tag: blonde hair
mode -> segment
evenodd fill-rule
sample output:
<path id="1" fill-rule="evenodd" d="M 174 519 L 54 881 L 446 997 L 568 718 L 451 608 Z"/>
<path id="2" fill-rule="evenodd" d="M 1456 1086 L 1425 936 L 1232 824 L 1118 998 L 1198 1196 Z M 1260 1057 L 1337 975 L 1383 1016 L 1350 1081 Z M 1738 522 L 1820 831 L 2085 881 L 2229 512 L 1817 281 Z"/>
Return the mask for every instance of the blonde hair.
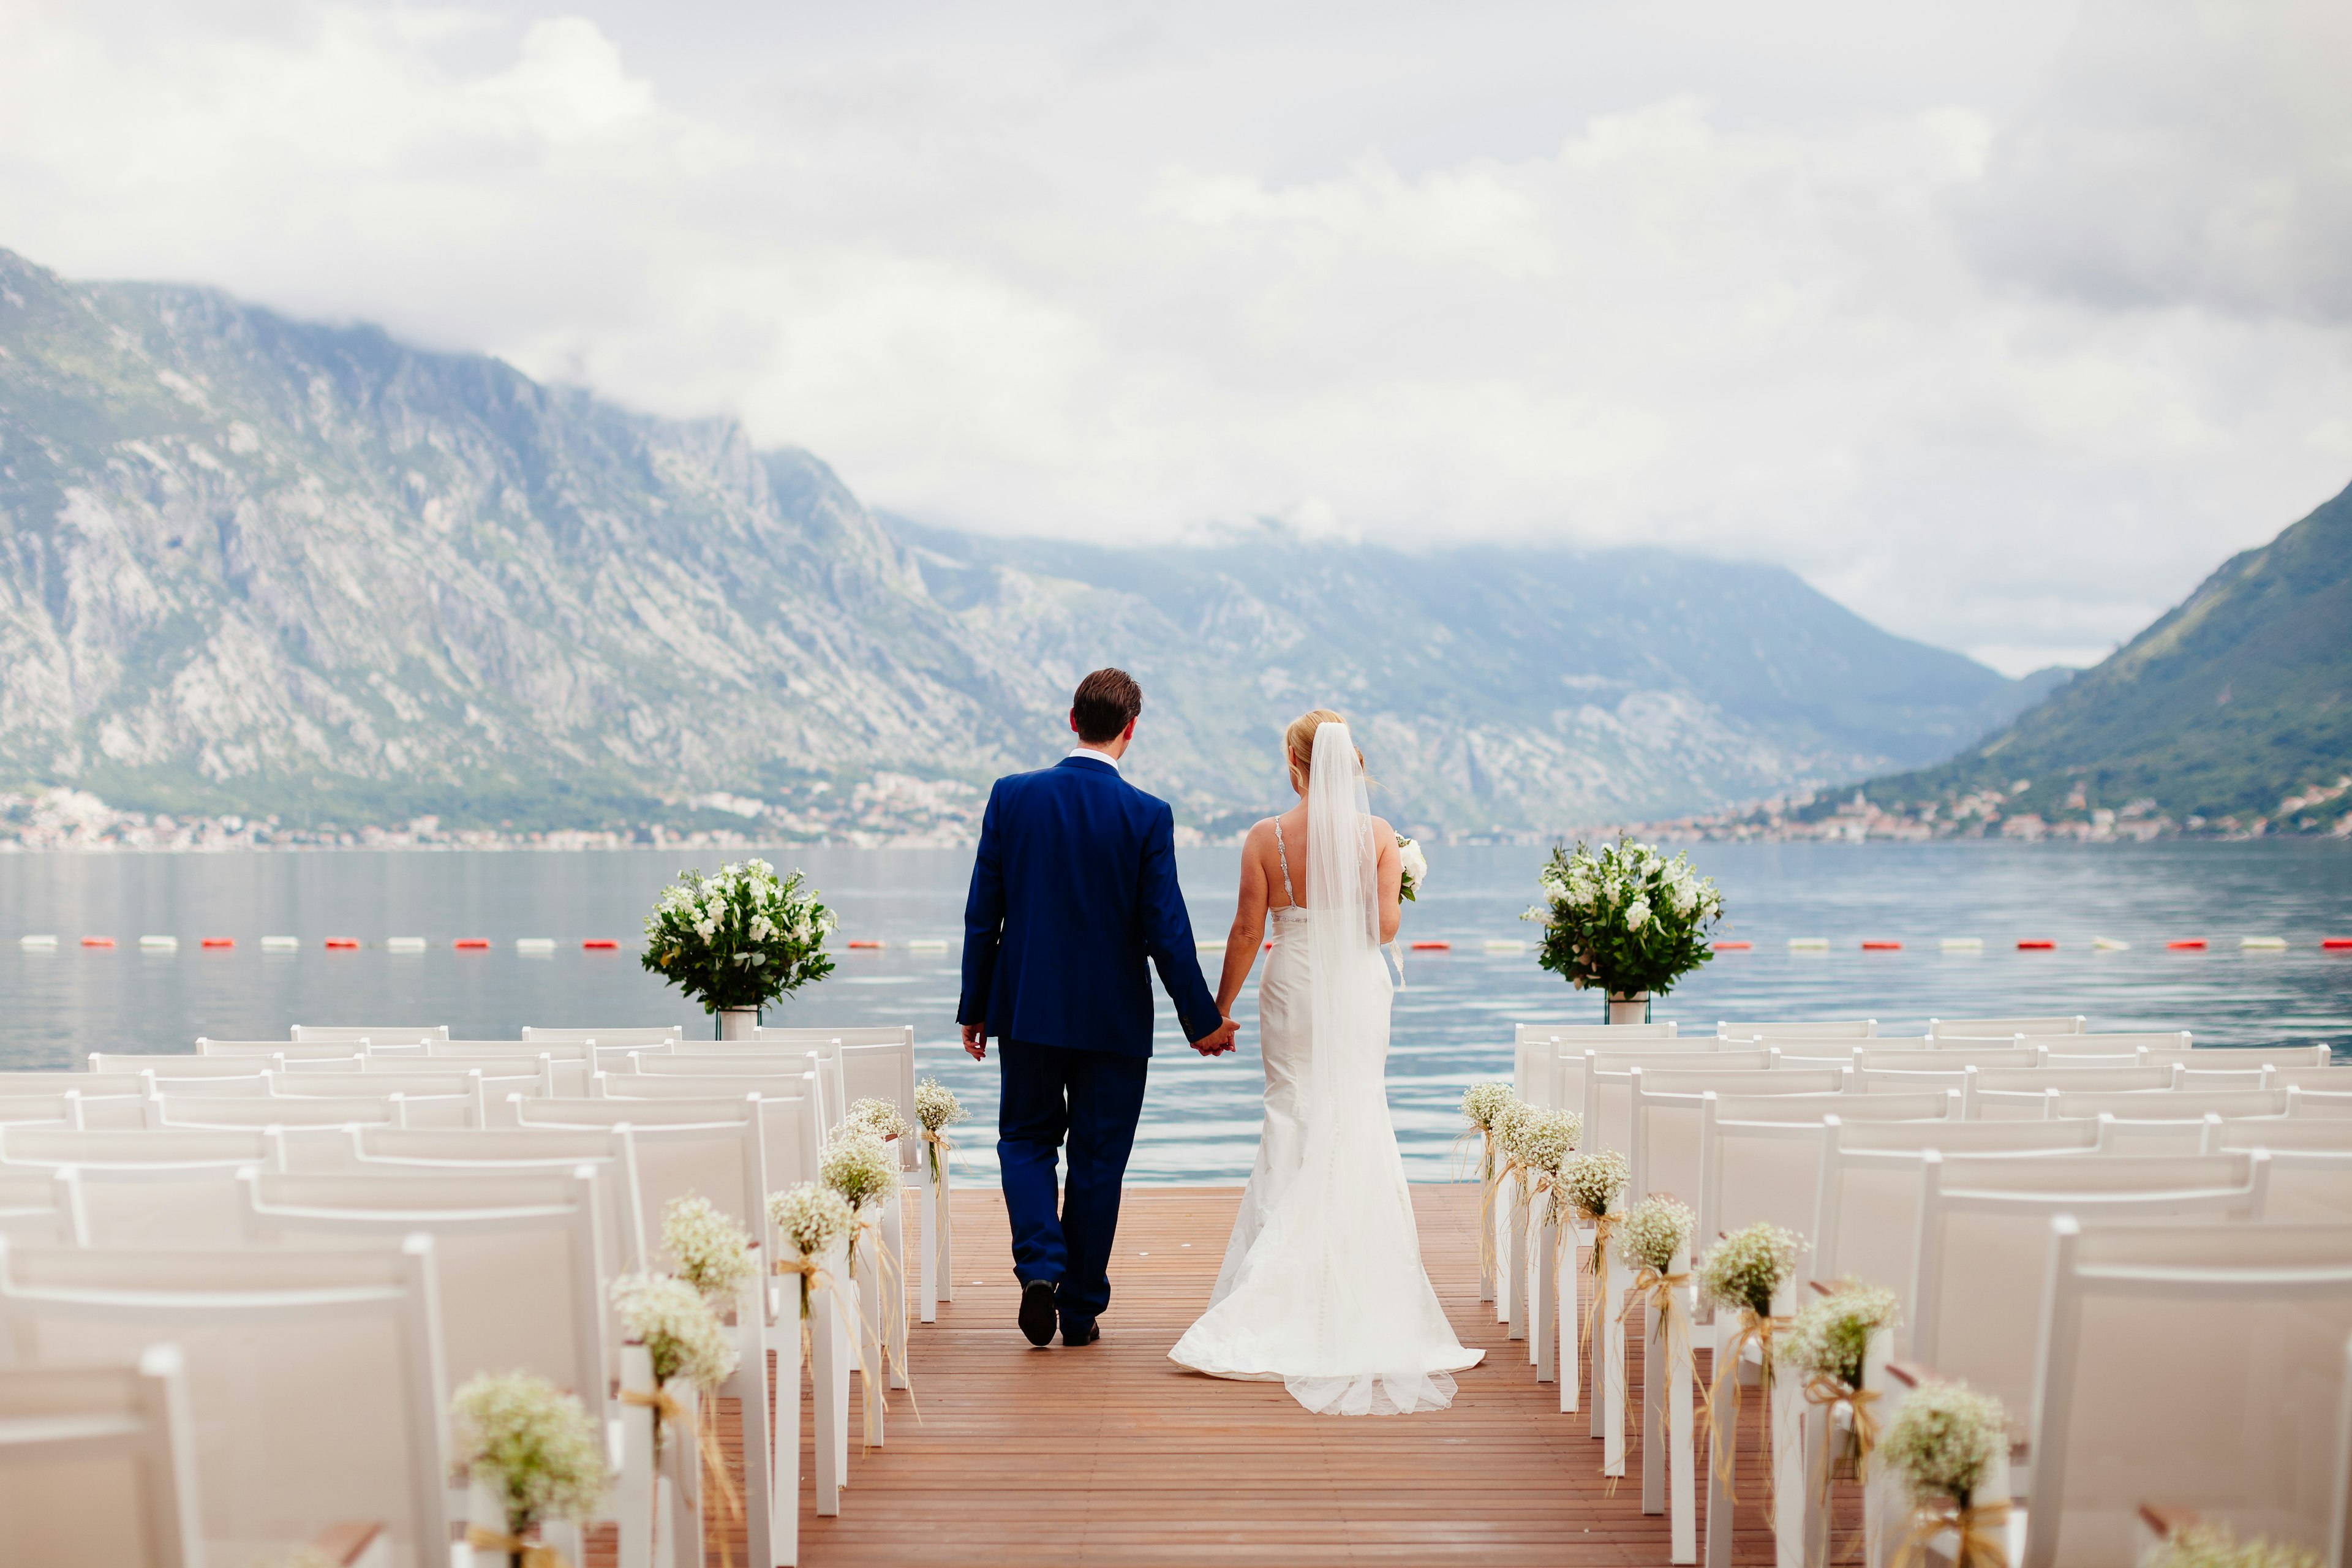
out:
<path id="1" fill-rule="evenodd" d="M 1285 747 L 1289 775 L 1294 785 L 1303 793 L 1311 766 L 1314 740 L 1317 730 L 1325 724 L 1347 724 L 1342 715 L 1326 709 L 1316 709 L 1290 722 L 1285 732 Z M 1360 765 L 1363 759 L 1360 749 L 1357 753 Z"/>

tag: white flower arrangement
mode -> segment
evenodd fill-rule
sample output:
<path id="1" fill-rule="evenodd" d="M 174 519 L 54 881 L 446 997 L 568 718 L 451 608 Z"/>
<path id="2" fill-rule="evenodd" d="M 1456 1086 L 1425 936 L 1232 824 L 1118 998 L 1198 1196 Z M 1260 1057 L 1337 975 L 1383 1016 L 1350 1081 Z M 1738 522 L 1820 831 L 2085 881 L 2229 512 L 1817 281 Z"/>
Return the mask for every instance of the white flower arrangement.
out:
<path id="1" fill-rule="evenodd" d="M 1490 1134 L 1494 1131 L 1496 1120 L 1517 1098 L 1509 1085 L 1496 1080 L 1472 1084 L 1465 1090 L 1461 1104 L 1463 1114 L 1472 1128 Z"/>
<path id="2" fill-rule="evenodd" d="M 1402 901 L 1416 901 L 1418 890 L 1425 884 L 1428 868 L 1425 855 L 1421 846 L 1412 838 L 1399 834 L 1396 838 L 1402 865 L 1402 875 L 1400 894 Z"/>
<path id="3" fill-rule="evenodd" d="M 1564 1162 L 1553 1184 L 1556 1215 L 1564 1219 L 1571 1215 L 1591 1220 L 1604 1216 L 1623 1192 L 1630 1179 L 1630 1164 L 1624 1154 L 1612 1149 L 1579 1154 Z"/>
<path id="4" fill-rule="evenodd" d="M 612 1295 L 625 1331 L 646 1346 L 657 1384 L 682 1376 L 705 1391 L 714 1388 L 734 1372 L 740 1354 L 702 1295 L 686 1280 L 664 1275 L 644 1273 L 621 1276 L 613 1282 Z"/>
<path id="5" fill-rule="evenodd" d="M 1533 1172 L 1549 1175 L 1559 1172 L 1581 1138 L 1581 1118 L 1571 1111 L 1532 1107 L 1515 1124 L 1516 1152 L 1521 1163 Z"/>
<path id="6" fill-rule="evenodd" d="M 1707 1250 L 1698 1271 L 1702 1300 L 1711 1304 L 1751 1310 L 1759 1318 L 1769 1316 L 1773 1297 L 1792 1274 L 1798 1256 L 1806 1247 L 1801 1237 L 1769 1223 L 1759 1223 L 1725 1236 Z"/>
<path id="7" fill-rule="evenodd" d="M 2259 1538 L 2240 1542 L 2226 1524 L 2198 1524 L 2170 1534 L 2146 1561 L 2146 1568 L 2322 1568 L 2322 1554 L 2302 1546 Z"/>
<path id="8" fill-rule="evenodd" d="M 732 1305 L 743 1283 L 757 1275 L 758 1264 L 751 1239 L 740 1225 L 698 1194 L 690 1194 L 669 1201 L 663 1211 L 662 1243 L 676 1266 L 676 1273 L 717 1306 Z"/>
<path id="9" fill-rule="evenodd" d="M 878 1138 L 861 1127 L 845 1123 L 826 1144 L 820 1160 L 820 1177 L 825 1184 L 843 1197 L 855 1211 L 894 1195 L 900 1184 L 896 1153 Z"/>
<path id="10" fill-rule="evenodd" d="M 597 1426 L 578 1399 L 539 1376 L 520 1373 L 476 1375 L 456 1390 L 450 1403 L 453 1473 L 459 1481 L 483 1484 L 502 1503 L 510 1535 L 555 1520 L 583 1520 L 593 1516 L 607 1488 L 605 1445 Z"/>
<path id="11" fill-rule="evenodd" d="M 1894 1324 L 1900 1306 L 1893 1292 L 1879 1288 L 1854 1284 L 1806 1304 L 1775 1341 L 1776 1352 L 1781 1363 L 1802 1379 L 1825 1377 L 1850 1390 L 1861 1387 L 1864 1354 L 1873 1331 Z"/>
<path id="12" fill-rule="evenodd" d="M 835 917 L 811 890 L 804 893 L 800 872 L 781 878 L 768 862 L 757 858 L 724 866 L 714 877 L 686 870 L 662 894 L 646 922 L 642 967 L 661 976 L 709 1011 L 761 1007 L 831 973 L 835 961 L 824 952 L 825 939 L 835 928 Z"/>
<path id="13" fill-rule="evenodd" d="M 804 1182 L 770 1194 L 768 1201 L 771 1221 L 798 1255 L 804 1258 L 819 1257 L 848 1234 L 856 1222 L 849 1204 L 838 1192 L 819 1183 Z"/>
<path id="14" fill-rule="evenodd" d="M 950 1089 L 935 1078 L 926 1078 L 918 1082 L 915 1097 L 916 1116 L 925 1131 L 937 1134 L 946 1127 L 967 1120 L 969 1115 Z"/>
<path id="15" fill-rule="evenodd" d="M 1537 1109 L 1514 1094 L 1494 1114 L 1488 1132 L 1504 1163 L 1523 1165 L 1525 1162 L 1519 1158 L 1519 1140 L 1528 1121 Z"/>
<path id="16" fill-rule="evenodd" d="M 1616 1235 L 1621 1254 L 1628 1262 L 1665 1274 L 1678 1251 L 1685 1246 L 1696 1223 L 1692 1209 L 1667 1194 L 1654 1194 L 1634 1205 L 1617 1228 Z"/>
<path id="17" fill-rule="evenodd" d="M 1521 918 L 1545 924 L 1538 962 L 1579 988 L 1599 986 L 1613 996 L 1665 994 L 1679 978 L 1712 958 L 1705 931 L 1722 913 L 1722 899 L 1711 881 L 1698 877 L 1684 853 L 1668 858 L 1653 847 L 1627 837 L 1594 849 L 1580 842 L 1571 850 L 1558 847 L 1538 876 L 1548 902 L 1527 910 Z"/>
<path id="18" fill-rule="evenodd" d="M 895 1101 L 877 1098 L 865 1098 L 853 1102 L 841 1124 L 835 1129 L 834 1135 L 838 1137 L 850 1131 L 862 1131 L 886 1142 L 907 1135 L 911 1131 Z"/>
<path id="19" fill-rule="evenodd" d="M 1945 1500 L 1960 1508 L 1969 1508 L 1994 1458 L 2008 1441 L 2005 1412 L 2000 1401 L 1959 1384 L 1928 1382 L 1913 1391 L 1881 1436 L 1876 1450 L 1877 1460 L 1906 1485 L 1916 1506 L 1929 1506 Z"/>

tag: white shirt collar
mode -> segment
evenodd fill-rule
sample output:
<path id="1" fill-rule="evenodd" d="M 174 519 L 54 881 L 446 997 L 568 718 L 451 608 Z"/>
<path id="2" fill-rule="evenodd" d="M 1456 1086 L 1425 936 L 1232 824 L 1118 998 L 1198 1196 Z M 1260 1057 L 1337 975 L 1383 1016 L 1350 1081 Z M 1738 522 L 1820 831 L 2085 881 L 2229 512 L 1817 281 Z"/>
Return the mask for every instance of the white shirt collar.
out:
<path id="1" fill-rule="evenodd" d="M 1116 771 L 1121 771 L 1119 759 L 1102 750 L 1081 744 L 1068 753 L 1069 758 L 1084 758 L 1109 764 Z"/>

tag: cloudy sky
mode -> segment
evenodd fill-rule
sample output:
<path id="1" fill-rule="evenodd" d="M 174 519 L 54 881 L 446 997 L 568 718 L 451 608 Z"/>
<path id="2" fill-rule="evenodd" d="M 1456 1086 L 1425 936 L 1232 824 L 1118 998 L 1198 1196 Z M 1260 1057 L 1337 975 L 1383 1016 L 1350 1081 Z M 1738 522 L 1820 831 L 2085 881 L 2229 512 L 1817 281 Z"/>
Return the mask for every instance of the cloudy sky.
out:
<path id="1" fill-rule="evenodd" d="M 373 319 L 430 344 L 483 350 L 658 412 L 737 414 L 761 440 L 812 447 L 875 504 L 951 526 L 1117 540 L 1164 539 L 1261 519 L 1417 547 L 1466 537 L 1666 546 L 1784 563 L 1875 622 L 2016 670 L 2099 658 L 2238 549 L 2259 542 L 2352 479 L 2352 15 L 2342 0 L 1766 0 L 944 5 L 746 0 L 390 6 L 289 0 L 0 0 L 0 243 L 69 275 L 203 280 L 299 314 Z"/>

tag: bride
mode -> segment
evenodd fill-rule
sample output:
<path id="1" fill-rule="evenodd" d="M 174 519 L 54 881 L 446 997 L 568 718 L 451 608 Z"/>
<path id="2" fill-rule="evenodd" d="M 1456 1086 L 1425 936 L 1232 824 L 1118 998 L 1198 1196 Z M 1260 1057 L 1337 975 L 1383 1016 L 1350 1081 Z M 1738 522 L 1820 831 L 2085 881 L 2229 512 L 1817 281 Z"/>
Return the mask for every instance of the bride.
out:
<path id="1" fill-rule="evenodd" d="M 1261 1144 L 1209 1308 L 1169 1353 L 1176 1363 L 1218 1377 L 1283 1382 L 1296 1399 L 1318 1414 L 1403 1414 L 1447 1407 L 1454 1392 L 1451 1373 L 1475 1364 L 1484 1353 L 1459 1344 L 1421 1265 L 1416 1228 L 1383 1084 L 1392 987 L 1378 948 L 1398 927 L 1401 860 L 1392 829 L 1368 811 L 1362 761 L 1339 714 L 1319 709 L 1297 720 L 1285 734 L 1290 776 L 1301 804 L 1252 829 L 1244 850 L 1239 901 L 1217 1000 L 1227 1016 L 1255 957 L 1269 911 L 1275 937 L 1260 992 L 1260 1031 L 1266 1081 Z"/>

